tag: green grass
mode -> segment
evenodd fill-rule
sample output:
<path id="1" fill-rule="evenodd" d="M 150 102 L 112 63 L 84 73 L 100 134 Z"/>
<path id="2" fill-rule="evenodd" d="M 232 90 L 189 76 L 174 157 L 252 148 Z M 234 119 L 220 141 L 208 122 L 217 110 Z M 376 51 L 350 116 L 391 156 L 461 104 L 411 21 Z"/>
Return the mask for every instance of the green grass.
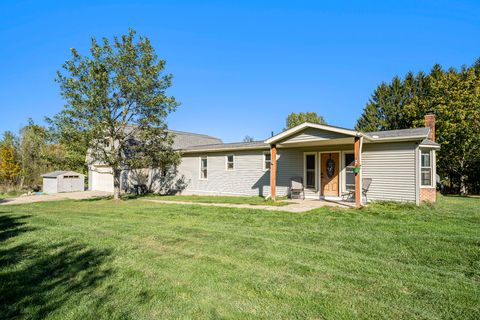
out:
<path id="1" fill-rule="evenodd" d="M 153 203 L 139 200 L 116 202 L 109 200 L 83 201 L 64 201 L 0 207 L 0 318 L 105 319 L 234 318 L 238 319 L 261 318 L 273 319 L 292 318 L 329 319 L 478 319 L 480 314 L 480 199 L 442 198 L 437 205 L 418 208 L 407 205 L 379 204 L 360 210 L 325 208 L 301 214 L 257 210 Z"/>
<path id="2" fill-rule="evenodd" d="M 282 200 L 288 199 L 285 197 L 277 197 L 277 201 L 275 201 L 258 196 L 210 196 L 188 195 L 174 195 L 170 196 L 162 195 L 149 195 L 145 197 L 148 199 L 152 199 L 168 201 L 198 202 L 201 203 L 214 203 L 237 204 L 259 205 L 276 206 L 283 206 L 291 204 Z"/>

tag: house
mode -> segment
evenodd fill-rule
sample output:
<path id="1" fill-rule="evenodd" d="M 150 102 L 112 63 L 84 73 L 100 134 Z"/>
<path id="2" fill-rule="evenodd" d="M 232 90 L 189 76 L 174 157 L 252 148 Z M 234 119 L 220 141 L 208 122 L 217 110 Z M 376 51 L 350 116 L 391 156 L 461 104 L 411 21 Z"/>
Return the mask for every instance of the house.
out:
<path id="1" fill-rule="evenodd" d="M 354 198 L 358 207 L 367 200 L 361 196 L 362 182 L 365 178 L 371 179 L 368 194 L 368 200 L 387 200 L 419 203 L 425 201 L 432 202 L 436 200 L 436 189 L 435 180 L 436 172 L 435 151 L 441 147 L 435 141 L 435 116 L 428 113 L 425 117 L 425 127 L 411 129 L 371 132 L 363 132 L 327 125 L 304 123 L 274 136 L 264 141 L 237 143 L 222 143 L 220 139 L 203 135 L 181 132 L 175 133 L 175 148 L 182 153 L 181 163 L 171 172 L 166 172 L 159 169 L 125 170 L 122 174 L 122 187 L 125 191 L 137 184 L 145 184 L 155 191 L 174 191 L 184 194 L 286 196 L 290 194 L 290 180 L 295 177 L 303 177 L 306 198 L 316 199 L 339 200 L 345 192 L 354 191 Z M 97 165 L 90 167 L 89 176 L 90 186 L 94 189 L 101 186 L 98 190 L 113 191 L 113 180 L 110 169 Z M 106 172 L 99 176 L 98 171 Z"/>
<path id="2" fill-rule="evenodd" d="M 67 192 L 84 191 L 84 183 L 85 177 L 83 174 L 71 171 L 55 171 L 41 175 L 43 176 L 43 186 L 42 191 L 49 194 L 54 193 Z"/>

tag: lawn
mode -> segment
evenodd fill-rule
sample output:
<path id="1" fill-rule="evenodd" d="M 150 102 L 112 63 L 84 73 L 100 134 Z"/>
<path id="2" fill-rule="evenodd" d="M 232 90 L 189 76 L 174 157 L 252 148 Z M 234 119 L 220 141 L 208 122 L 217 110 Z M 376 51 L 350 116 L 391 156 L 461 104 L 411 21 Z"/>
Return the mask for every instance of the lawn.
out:
<path id="1" fill-rule="evenodd" d="M 258 205 L 277 206 L 283 206 L 291 204 L 282 200 L 288 199 L 285 197 L 277 197 L 277 201 L 275 201 L 258 196 L 243 196 L 245 197 L 237 196 L 210 196 L 188 195 L 174 195 L 170 196 L 162 195 L 149 195 L 145 198 L 151 199 L 169 201 L 197 202 L 202 203 L 215 203 L 238 204 Z"/>
<path id="2" fill-rule="evenodd" d="M 257 318 L 277 319 L 288 318 L 333 319 L 371 318 L 394 319 L 478 319 L 480 315 L 480 199 L 445 198 L 434 206 L 415 207 L 383 204 L 360 210 L 324 208 L 303 214 L 257 210 L 153 203 L 141 200 L 131 200 L 118 203 L 111 200 L 81 201 L 63 201 L 13 206 L 0 206 L 0 313 L 3 319 L 14 318 L 82 319 Z"/>

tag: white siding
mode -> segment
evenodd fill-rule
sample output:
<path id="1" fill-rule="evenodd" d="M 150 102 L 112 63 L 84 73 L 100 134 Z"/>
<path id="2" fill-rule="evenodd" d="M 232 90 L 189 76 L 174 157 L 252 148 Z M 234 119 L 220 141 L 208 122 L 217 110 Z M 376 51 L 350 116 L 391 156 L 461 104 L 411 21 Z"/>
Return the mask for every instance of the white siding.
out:
<path id="1" fill-rule="evenodd" d="M 372 183 L 367 194 L 369 200 L 381 200 L 410 201 L 415 202 L 416 198 L 416 166 L 415 155 L 416 143 L 412 142 L 404 142 L 400 143 L 392 143 L 364 144 L 362 155 L 362 170 L 363 178 L 372 178 Z"/>

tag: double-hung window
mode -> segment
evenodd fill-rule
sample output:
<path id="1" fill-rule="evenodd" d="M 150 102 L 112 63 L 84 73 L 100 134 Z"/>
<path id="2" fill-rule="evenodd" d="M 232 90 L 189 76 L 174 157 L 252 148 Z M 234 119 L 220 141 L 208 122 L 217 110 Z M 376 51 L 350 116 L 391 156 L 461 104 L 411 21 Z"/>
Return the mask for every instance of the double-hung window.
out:
<path id="1" fill-rule="evenodd" d="M 271 153 L 267 152 L 265 153 L 264 154 L 263 169 L 266 170 L 270 170 L 271 164 Z"/>
<path id="2" fill-rule="evenodd" d="M 202 179 L 206 180 L 208 177 L 208 160 L 207 156 L 202 156 L 200 159 L 200 179 Z"/>
<path id="3" fill-rule="evenodd" d="M 432 186 L 432 162 L 431 151 L 425 150 L 421 150 L 421 186 Z"/>
<path id="4" fill-rule="evenodd" d="M 226 170 L 229 171 L 233 171 L 234 169 L 234 155 L 232 154 L 226 156 Z"/>

